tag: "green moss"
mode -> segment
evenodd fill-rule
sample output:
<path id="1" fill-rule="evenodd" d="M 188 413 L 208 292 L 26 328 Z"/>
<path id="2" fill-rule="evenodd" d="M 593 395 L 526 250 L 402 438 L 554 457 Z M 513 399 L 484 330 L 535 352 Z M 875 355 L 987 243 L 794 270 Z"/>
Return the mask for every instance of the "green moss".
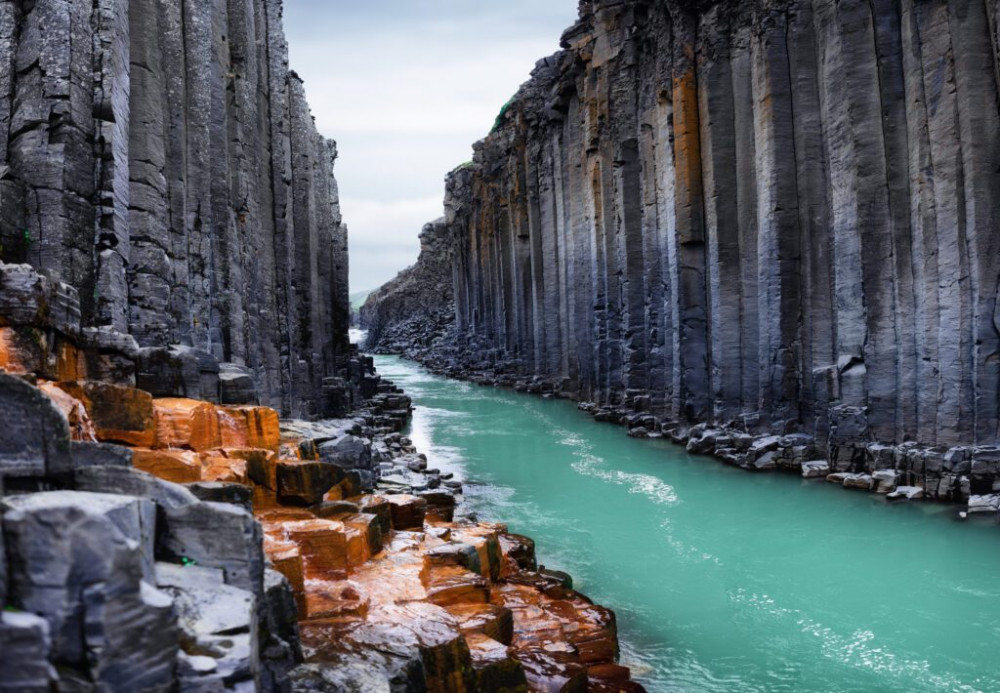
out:
<path id="1" fill-rule="evenodd" d="M 516 99 L 516 95 L 510 98 L 502 107 L 496 119 L 492 129 L 491 134 L 497 131 L 504 123 L 508 112 Z"/>

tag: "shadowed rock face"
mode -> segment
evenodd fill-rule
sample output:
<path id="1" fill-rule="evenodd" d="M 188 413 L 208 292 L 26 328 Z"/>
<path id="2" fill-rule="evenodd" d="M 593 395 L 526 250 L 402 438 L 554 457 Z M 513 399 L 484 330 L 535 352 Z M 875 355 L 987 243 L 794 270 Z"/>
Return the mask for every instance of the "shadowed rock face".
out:
<path id="1" fill-rule="evenodd" d="M 370 295 L 360 310 L 360 325 L 368 331 L 367 348 L 381 352 L 395 352 L 405 348 L 437 349 L 441 346 L 438 339 L 422 340 L 424 336 L 438 336 L 444 334 L 454 323 L 454 284 L 451 271 L 452 265 L 451 241 L 448 218 L 442 218 L 425 226 L 420 236 L 421 253 L 416 264 Z"/>
<path id="2" fill-rule="evenodd" d="M 998 80 L 1000 5 L 995 0 L 710 2 L 594 1 L 581 3 L 581 20 L 563 36 L 564 51 L 543 60 L 476 152 L 473 166 L 450 175 L 447 195 L 456 317 L 457 366 L 545 379 L 551 389 L 606 408 L 625 407 L 688 426 L 698 421 L 758 433 L 806 432 L 824 443 L 916 442 L 945 449 L 962 444 L 996 444 L 1000 398 L 1000 336 L 997 299 L 1000 264 L 1000 122 Z"/>
<path id="3" fill-rule="evenodd" d="M 134 336 L 148 365 L 175 362 L 173 370 L 218 377 L 220 361 L 248 369 L 260 401 L 297 417 L 324 414 L 348 344 L 347 230 L 342 223 L 333 169 L 337 147 L 317 134 L 299 78 L 289 70 L 281 0 L 195 1 L 124 0 L 0 2 L 0 261 L 28 264 L 73 286 L 79 293 L 83 327 Z M 165 394 L 213 399 L 214 394 L 193 390 L 189 379 Z M 147 353 L 173 345 L 195 350 L 184 365 L 177 352 Z M 154 369 L 152 391 L 156 381 L 182 380 L 182 376 Z M 245 382 L 231 396 L 252 400 L 255 395 Z M 222 370 L 228 385 L 234 376 L 231 368 Z"/>

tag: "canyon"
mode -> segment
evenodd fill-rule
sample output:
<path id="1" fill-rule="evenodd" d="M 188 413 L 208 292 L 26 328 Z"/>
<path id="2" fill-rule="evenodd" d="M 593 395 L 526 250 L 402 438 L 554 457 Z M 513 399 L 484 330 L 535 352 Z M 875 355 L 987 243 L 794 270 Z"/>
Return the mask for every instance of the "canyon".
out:
<path id="1" fill-rule="evenodd" d="M 338 147 L 317 132 L 300 78 L 289 67 L 280 0 L 0 0 L 0 413 L 0 691 L 256 691 L 493 690 L 642 691 L 619 663 L 616 614 L 572 590 L 568 576 L 536 566 L 533 541 L 463 513 L 461 483 L 441 472 L 401 434 L 411 415 L 411 400 L 383 378 L 349 340 L 348 242 L 334 170 Z"/>
<path id="2" fill-rule="evenodd" d="M 875 1 L 667 2 L 582 1 L 579 21 L 562 36 L 562 51 L 539 62 L 530 79 L 502 111 L 492 133 L 475 145 L 474 161 L 448 175 L 442 236 L 448 263 L 425 259 L 365 305 L 361 319 L 379 327 L 368 346 L 377 351 L 403 353 L 449 375 L 575 399 L 599 420 L 623 423 L 635 437 L 669 437 L 692 450 L 752 470 L 784 469 L 901 497 L 967 503 L 970 511 L 995 512 L 1000 499 L 998 262 L 1000 179 L 1000 5 L 992 0 Z M 453 311 L 454 321 L 410 317 L 391 325 L 398 298 L 432 285 L 432 273 L 451 285 L 430 308 Z"/>

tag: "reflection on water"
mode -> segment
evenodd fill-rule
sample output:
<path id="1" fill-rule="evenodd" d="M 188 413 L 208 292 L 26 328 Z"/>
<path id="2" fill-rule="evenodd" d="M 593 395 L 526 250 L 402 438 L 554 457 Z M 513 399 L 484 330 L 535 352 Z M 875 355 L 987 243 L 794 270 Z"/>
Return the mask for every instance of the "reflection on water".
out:
<path id="1" fill-rule="evenodd" d="M 378 370 L 408 391 L 417 405 L 411 435 L 435 466 L 475 482 L 467 486 L 467 500 L 482 519 L 507 522 L 511 530 L 536 538 L 541 563 L 573 573 L 580 590 L 617 611 L 623 640 L 622 659 L 652 691 L 1000 691 L 1000 662 L 995 653 L 1000 628 L 1000 529 L 951 522 L 940 506 L 887 506 L 881 498 L 782 475 L 749 475 L 664 442 L 630 440 L 618 427 L 596 424 L 571 404 L 469 385 L 431 376 L 410 362 L 379 357 Z"/>

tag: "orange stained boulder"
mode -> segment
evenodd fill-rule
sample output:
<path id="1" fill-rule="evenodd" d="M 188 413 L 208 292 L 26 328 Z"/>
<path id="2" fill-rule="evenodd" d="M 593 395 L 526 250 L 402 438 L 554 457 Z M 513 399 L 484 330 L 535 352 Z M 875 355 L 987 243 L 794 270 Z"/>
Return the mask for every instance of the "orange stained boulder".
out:
<path id="1" fill-rule="evenodd" d="M 311 506 L 321 503 L 328 492 L 344 478 L 344 472 L 336 466 L 320 462 L 295 459 L 278 459 L 276 473 L 278 497 L 283 504 Z"/>
<path id="2" fill-rule="evenodd" d="M 388 500 L 384 497 L 376 495 L 365 495 L 349 499 L 359 507 L 361 511 L 367 514 L 373 514 L 378 518 L 383 534 L 387 536 L 392 528 L 392 509 Z"/>
<path id="3" fill-rule="evenodd" d="M 306 607 L 303 617 L 310 619 L 349 618 L 364 620 L 367 617 L 371 601 L 365 589 L 356 582 L 345 580 L 334 581 L 320 580 L 310 580 L 306 596 Z"/>
<path id="4" fill-rule="evenodd" d="M 504 691 L 508 693 L 527 693 L 528 689 L 527 680 L 523 666 L 511 656 L 510 649 L 505 645 L 483 634 L 476 633 L 464 635 L 470 650 L 473 668 L 476 674 L 475 691 Z"/>
<path id="5" fill-rule="evenodd" d="M 409 530 L 419 530 L 423 528 L 427 507 L 427 501 L 421 498 L 405 494 L 401 495 L 386 496 L 390 508 L 393 529 L 404 531 Z"/>
<path id="6" fill-rule="evenodd" d="M 219 407 L 219 416 L 222 438 L 222 446 L 228 448 L 258 448 L 277 452 L 281 442 L 279 417 L 276 411 L 265 407 L 247 406 L 243 407 Z"/>
<path id="7" fill-rule="evenodd" d="M 284 575 L 288 580 L 293 590 L 298 608 L 302 614 L 306 614 L 306 594 L 304 570 L 300 549 L 295 543 L 270 534 L 265 531 L 264 540 L 264 551 L 276 571 Z"/>
<path id="8" fill-rule="evenodd" d="M 0 368 L 12 374 L 34 374 L 40 377 L 60 381 L 72 381 L 84 379 L 85 375 L 78 348 L 72 341 L 49 332 L 31 327 L 19 326 L 0 328 Z"/>
<path id="9" fill-rule="evenodd" d="M 174 398 L 155 399 L 153 404 L 156 421 L 156 447 L 163 449 L 187 449 L 201 452 L 222 448 L 222 438 L 218 413 L 213 405 L 198 400 Z"/>
<path id="10" fill-rule="evenodd" d="M 180 484 L 198 482 L 203 480 L 202 471 L 202 461 L 198 454 L 190 451 L 178 451 L 135 449 L 133 453 L 133 466 L 139 470 L 147 472 L 167 481 Z"/>
<path id="11" fill-rule="evenodd" d="M 500 525 L 484 524 L 477 524 L 473 525 L 451 525 L 451 539 L 456 542 L 465 543 L 474 546 L 478 554 L 483 576 L 493 581 L 499 580 L 503 563 L 503 556 L 499 537 L 506 528 Z"/>
<path id="12" fill-rule="evenodd" d="M 443 607 L 460 604 L 487 604 L 489 600 L 489 587 L 487 581 L 479 575 L 459 566 L 447 565 L 430 566 L 425 573 L 425 584 L 428 595 L 428 601 Z"/>
<path id="13" fill-rule="evenodd" d="M 335 579 L 346 577 L 352 558 L 349 552 L 348 533 L 343 523 L 314 519 L 286 523 L 283 528 L 288 539 L 298 545 L 302 555 L 306 579 Z"/>
<path id="14" fill-rule="evenodd" d="M 506 646 L 511 644 L 513 637 L 513 613 L 505 607 L 486 603 L 464 603 L 449 605 L 445 607 L 454 618 L 459 622 L 462 632 L 467 634 L 481 634 Z"/>
<path id="15" fill-rule="evenodd" d="M 83 403 L 95 427 L 98 441 L 122 444 L 137 447 L 150 448 L 155 445 L 156 429 L 152 397 L 146 392 L 132 388 L 91 381 L 56 382 L 57 387 Z"/>
<path id="16" fill-rule="evenodd" d="M 250 482 L 247 473 L 247 464 L 245 460 L 239 459 L 232 459 L 221 455 L 209 454 L 201 454 L 202 468 L 202 481 L 236 483 L 249 486 Z"/>
<path id="17" fill-rule="evenodd" d="M 41 382 L 37 385 L 41 391 L 51 399 L 56 406 L 66 417 L 69 424 L 72 439 L 76 441 L 93 442 L 97 440 L 96 430 L 82 402 L 61 389 L 51 382 Z"/>

